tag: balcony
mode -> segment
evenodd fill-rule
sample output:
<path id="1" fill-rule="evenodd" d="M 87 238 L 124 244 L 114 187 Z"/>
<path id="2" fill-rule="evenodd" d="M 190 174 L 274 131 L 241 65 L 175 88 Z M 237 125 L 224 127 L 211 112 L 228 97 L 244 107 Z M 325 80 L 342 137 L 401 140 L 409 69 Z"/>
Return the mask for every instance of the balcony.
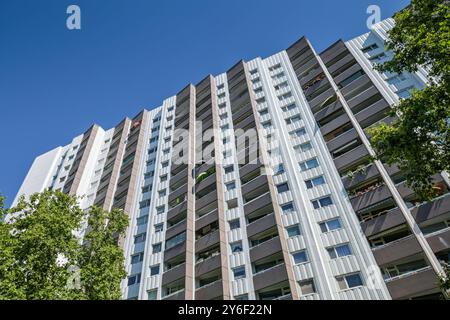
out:
<path id="1" fill-rule="evenodd" d="M 166 239 L 169 239 L 178 234 L 186 230 L 187 226 L 187 219 L 185 219 L 167 228 L 165 236 L 166 236 Z"/>
<path id="2" fill-rule="evenodd" d="M 199 262 L 195 265 L 195 272 L 196 276 L 201 276 L 209 273 L 221 267 L 221 257 L 220 253 L 216 253 L 218 254 L 207 259 L 203 260 Z"/>
<path id="3" fill-rule="evenodd" d="M 329 89 L 319 95 L 309 102 L 310 107 L 313 113 L 315 113 L 319 111 L 324 101 L 328 100 L 327 99 L 335 94 L 334 88 L 332 87 L 329 88 Z"/>
<path id="4" fill-rule="evenodd" d="M 177 198 L 184 198 L 186 195 L 188 191 L 188 187 L 187 183 L 177 189 L 171 191 L 168 198 L 168 202 L 171 203 L 177 200 Z M 181 204 L 181 201 L 180 202 Z"/>
<path id="5" fill-rule="evenodd" d="M 336 158 L 334 160 L 335 165 L 339 172 L 341 172 L 350 167 L 355 166 L 363 162 L 368 158 L 369 154 L 365 146 L 363 145 L 359 145 L 359 146 Z"/>
<path id="6" fill-rule="evenodd" d="M 250 257 L 252 262 L 254 262 L 279 252 L 282 250 L 280 240 L 278 236 L 275 237 L 260 244 L 251 248 L 250 249 Z"/>
<path id="7" fill-rule="evenodd" d="M 186 273 L 186 263 L 181 263 L 183 264 L 178 265 L 171 269 L 163 273 L 162 280 L 162 285 L 164 286 L 171 283 L 184 278 Z"/>
<path id="8" fill-rule="evenodd" d="M 162 296 L 162 300 L 185 300 L 185 290 L 183 289 L 181 290 L 180 290 L 171 294 L 167 295 L 163 297 Z"/>
<path id="9" fill-rule="evenodd" d="M 212 191 L 198 199 L 196 201 L 195 205 L 197 213 L 202 209 L 209 208 L 210 205 L 214 203 L 217 203 L 217 191 L 218 190 L 214 189 Z M 212 208 L 207 211 L 207 212 L 213 209 L 214 208 Z"/>
<path id="10" fill-rule="evenodd" d="M 203 176 L 202 174 L 203 179 L 199 181 L 199 178 L 197 178 L 197 182 L 195 186 L 195 190 L 196 194 L 206 190 L 207 189 L 211 190 L 216 188 L 216 177 L 215 170 L 212 171 L 214 172 L 205 172 Z"/>
<path id="11" fill-rule="evenodd" d="M 205 250 L 210 247 L 217 244 L 220 241 L 219 230 L 216 230 L 196 240 L 195 245 L 195 250 L 196 252 L 200 252 Z"/>
<path id="12" fill-rule="evenodd" d="M 283 263 L 270 268 L 253 275 L 254 290 L 260 290 L 277 284 L 288 280 L 288 277 L 285 264 Z"/>
<path id="13" fill-rule="evenodd" d="M 171 260 L 179 255 L 184 254 L 185 254 L 186 250 L 186 242 L 182 242 L 184 243 L 180 243 L 169 249 L 166 249 L 164 253 L 164 261 L 168 261 Z"/>
<path id="14" fill-rule="evenodd" d="M 187 172 L 188 166 L 188 165 L 184 163 L 180 164 L 173 164 L 171 168 L 171 176 L 173 177 L 175 176 L 183 170 L 186 170 Z"/>
<path id="15" fill-rule="evenodd" d="M 178 188 L 183 185 L 187 183 L 188 171 L 189 170 L 183 170 L 170 178 L 170 188 L 173 190 Z"/>
<path id="16" fill-rule="evenodd" d="M 321 133 L 325 136 L 334 131 L 350 123 L 350 120 L 346 112 L 338 117 L 320 127 Z"/>
<path id="17" fill-rule="evenodd" d="M 250 128 L 256 128 L 255 119 L 254 115 L 252 114 L 246 118 L 233 127 L 235 131 L 239 129 L 246 130 Z"/>
<path id="18" fill-rule="evenodd" d="M 268 214 L 251 223 L 247 225 L 247 237 L 252 237 L 259 233 L 263 232 L 277 225 L 276 224 L 275 216 L 272 212 L 272 214 Z"/>
<path id="19" fill-rule="evenodd" d="M 332 152 L 344 146 L 354 140 L 358 138 L 358 134 L 354 128 L 353 128 L 333 139 L 327 143 L 327 146 L 330 152 Z"/>
<path id="20" fill-rule="evenodd" d="M 184 216 L 187 212 L 187 201 L 183 201 L 183 202 L 172 208 L 168 211 L 167 215 L 167 219 L 168 221 L 173 220 L 177 220 L 178 216 L 184 214 Z"/>
<path id="21" fill-rule="evenodd" d="M 245 202 L 247 203 L 267 192 L 269 191 L 267 176 L 263 175 L 261 175 L 256 178 L 245 184 L 241 187 L 243 197 Z"/>
<path id="22" fill-rule="evenodd" d="M 195 296 L 195 300 L 212 300 L 220 297 L 223 296 L 223 286 L 222 279 L 220 279 L 216 281 L 206 285 L 197 289 L 196 288 Z"/>
<path id="23" fill-rule="evenodd" d="M 386 117 L 387 113 L 390 109 L 389 104 L 383 99 L 381 99 L 359 112 L 355 116 L 356 119 L 360 124 L 363 129 Z"/>
<path id="24" fill-rule="evenodd" d="M 406 299 L 415 296 L 429 293 L 434 291 L 438 291 L 437 284 L 438 280 L 432 269 L 429 267 L 427 267 L 422 269 L 414 271 L 410 273 L 404 274 L 398 277 L 393 278 L 386 282 L 387 287 L 393 299 Z"/>
<path id="25" fill-rule="evenodd" d="M 273 210 L 273 205 L 271 196 L 270 192 L 266 192 L 266 193 L 256 198 L 251 201 L 246 203 L 244 206 L 244 212 L 246 216 L 258 211 L 269 207 L 269 210 Z"/>
<path id="26" fill-rule="evenodd" d="M 197 231 L 210 224 L 218 220 L 218 211 L 219 210 L 215 209 L 214 210 L 204 215 L 197 219 L 195 225 L 196 231 Z"/>
<path id="27" fill-rule="evenodd" d="M 382 246 L 373 249 L 372 251 L 376 260 L 379 265 L 385 265 L 393 262 L 416 254 L 421 252 L 421 248 L 414 235 L 410 235 L 405 237 L 388 243 Z"/>

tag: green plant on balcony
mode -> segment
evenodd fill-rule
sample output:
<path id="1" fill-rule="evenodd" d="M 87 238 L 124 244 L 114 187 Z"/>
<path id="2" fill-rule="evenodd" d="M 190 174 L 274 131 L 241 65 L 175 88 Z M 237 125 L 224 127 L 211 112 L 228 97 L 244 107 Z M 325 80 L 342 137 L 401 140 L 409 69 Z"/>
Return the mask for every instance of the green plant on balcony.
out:
<path id="1" fill-rule="evenodd" d="M 210 167 L 208 170 L 201 173 L 197 176 L 196 180 L 196 184 L 197 184 L 204 180 L 216 172 L 215 166 Z"/>

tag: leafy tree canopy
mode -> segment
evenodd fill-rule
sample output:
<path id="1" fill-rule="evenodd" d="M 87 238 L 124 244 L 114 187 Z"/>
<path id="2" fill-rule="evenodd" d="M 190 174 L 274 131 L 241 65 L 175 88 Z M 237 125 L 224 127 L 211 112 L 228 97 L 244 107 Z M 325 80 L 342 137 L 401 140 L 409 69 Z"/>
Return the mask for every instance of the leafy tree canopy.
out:
<path id="1" fill-rule="evenodd" d="M 125 276 L 123 251 L 118 245 L 117 238 L 124 235 L 128 222 L 126 214 L 122 210 L 114 209 L 110 212 L 94 207 L 84 211 L 78 206 L 79 198 L 57 191 L 45 191 L 32 195 L 29 199 L 21 198 L 16 207 L 6 210 L 3 205 L 3 198 L 0 197 L 0 265 L 0 299 L 120 299 L 120 282 Z"/>
<path id="2" fill-rule="evenodd" d="M 438 191 L 432 184 L 430 177 L 436 173 L 444 171 L 450 171 L 450 0 L 412 0 L 412 4 L 394 16 L 396 24 L 389 34 L 390 38 L 387 43 L 387 49 L 393 52 L 394 56 L 392 60 L 376 67 L 381 71 L 400 72 L 404 71 L 415 72 L 422 66 L 428 71 L 430 86 L 420 91 L 415 91 L 409 99 L 405 99 L 392 109 L 391 115 L 397 119 L 391 124 L 383 124 L 370 130 L 372 137 L 372 142 L 378 157 L 390 164 L 396 163 L 406 173 L 407 183 L 424 199 L 428 199 L 434 196 Z"/>

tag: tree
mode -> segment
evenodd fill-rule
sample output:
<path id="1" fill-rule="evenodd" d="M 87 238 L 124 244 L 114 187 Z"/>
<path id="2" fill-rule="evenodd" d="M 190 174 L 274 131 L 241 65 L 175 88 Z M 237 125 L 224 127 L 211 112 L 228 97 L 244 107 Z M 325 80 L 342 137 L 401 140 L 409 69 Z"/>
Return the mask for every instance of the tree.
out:
<path id="1" fill-rule="evenodd" d="M 375 68 L 381 71 L 400 72 L 404 71 L 415 72 L 421 67 L 428 70 L 429 86 L 422 90 L 413 92 L 411 97 L 400 101 L 399 105 L 392 107 L 391 116 L 397 119 L 390 124 L 383 124 L 370 130 L 371 140 L 378 157 L 389 164 L 397 164 L 401 170 L 405 172 L 407 183 L 424 199 L 428 199 L 434 196 L 438 190 L 433 187 L 430 177 L 436 173 L 450 170 L 450 14 L 450 0 L 412 0 L 412 4 L 394 16 L 396 25 L 390 30 L 386 48 L 394 53 L 393 59 Z"/>
<path id="2" fill-rule="evenodd" d="M 110 212 L 94 207 L 84 211 L 78 206 L 79 198 L 57 191 L 48 191 L 32 195 L 27 201 L 23 196 L 15 208 L 7 210 L 3 208 L 3 197 L 0 202 L 0 267 L 0 299 L 120 299 L 120 281 L 125 277 L 123 251 L 117 244 L 117 236 L 123 236 L 128 222 L 127 217 L 123 211 L 115 209 Z M 79 287 L 71 285 L 75 276 L 71 267 L 76 267 L 80 272 Z M 83 240 L 79 235 L 87 221 L 88 226 Z"/>

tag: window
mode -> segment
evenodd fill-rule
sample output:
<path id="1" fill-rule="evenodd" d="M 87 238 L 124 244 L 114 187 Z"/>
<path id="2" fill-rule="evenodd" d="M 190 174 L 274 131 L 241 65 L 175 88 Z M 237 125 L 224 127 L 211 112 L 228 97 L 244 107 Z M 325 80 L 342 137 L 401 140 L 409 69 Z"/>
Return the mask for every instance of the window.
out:
<path id="1" fill-rule="evenodd" d="M 299 264 L 308 262 L 308 260 L 307 255 L 305 250 L 301 251 L 299 251 L 295 253 L 293 253 L 293 256 L 295 264 Z"/>
<path id="2" fill-rule="evenodd" d="M 228 124 L 221 126 L 222 133 L 223 132 L 229 129 L 229 124 Z"/>
<path id="3" fill-rule="evenodd" d="M 173 110 L 174 110 L 174 106 L 172 106 L 167 109 L 169 113 L 170 112 Z"/>
<path id="4" fill-rule="evenodd" d="M 162 247 L 162 243 L 156 243 L 158 244 L 154 244 L 152 247 L 152 252 L 153 254 L 161 252 Z"/>
<path id="5" fill-rule="evenodd" d="M 246 277 L 245 266 L 241 266 L 232 269 L 234 277 L 235 280 L 244 278 Z"/>
<path id="6" fill-rule="evenodd" d="M 284 88 L 287 87 L 288 87 L 288 82 L 286 81 L 281 83 L 278 85 L 274 86 L 275 90 L 279 90 Z"/>
<path id="7" fill-rule="evenodd" d="M 229 221 L 230 230 L 231 230 L 235 229 L 240 228 L 240 220 L 238 219 L 234 219 L 236 220 Z"/>
<path id="8" fill-rule="evenodd" d="M 224 84 L 222 84 L 224 83 L 220 84 L 217 86 L 217 90 L 220 90 L 224 88 Z"/>
<path id="9" fill-rule="evenodd" d="M 235 166 L 231 165 L 224 168 L 225 175 L 226 174 L 228 174 L 234 172 L 234 167 Z"/>
<path id="10" fill-rule="evenodd" d="M 167 181 L 168 177 L 166 173 L 165 175 L 160 176 L 160 181 L 163 182 Z"/>
<path id="11" fill-rule="evenodd" d="M 283 77 L 284 77 L 285 73 L 284 75 L 284 72 L 281 72 L 272 76 L 272 79 L 279 79 Z"/>
<path id="12" fill-rule="evenodd" d="M 319 186 L 325 184 L 325 180 L 323 176 L 318 176 L 318 177 L 308 180 L 305 181 L 305 183 L 307 187 L 307 189 L 311 189 L 317 186 Z"/>
<path id="13" fill-rule="evenodd" d="M 158 191 L 158 193 L 159 197 L 163 197 L 166 196 L 166 189 L 165 189 Z"/>
<path id="14" fill-rule="evenodd" d="M 167 240 L 166 241 L 166 249 L 169 249 L 177 245 L 186 241 L 186 232 L 183 232 Z"/>
<path id="15" fill-rule="evenodd" d="M 259 98 L 256 100 L 257 104 L 261 104 L 265 102 L 266 101 L 265 97 L 260 97 L 262 98 Z"/>
<path id="16" fill-rule="evenodd" d="M 260 116 L 263 116 L 269 113 L 267 107 L 266 109 L 262 109 L 264 110 L 259 111 Z"/>
<path id="17" fill-rule="evenodd" d="M 310 280 L 307 280 L 299 282 L 300 289 L 301 293 L 302 296 L 310 294 L 316 293 L 316 290 L 313 279 L 308 279 Z"/>
<path id="18" fill-rule="evenodd" d="M 147 223 L 148 221 L 148 215 L 145 215 L 145 216 L 137 218 L 137 223 L 138 227 L 139 225 L 143 225 Z"/>
<path id="19" fill-rule="evenodd" d="M 157 300 L 157 290 L 150 290 L 148 291 L 147 292 L 147 300 Z"/>
<path id="20" fill-rule="evenodd" d="M 150 207 L 150 199 L 149 199 L 139 202 L 139 208 L 142 209 L 149 207 Z"/>
<path id="21" fill-rule="evenodd" d="M 162 168 L 164 168 L 168 167 L 169 163 L 169 161 L 166 161 L 162 163 Z"/>
<path id="22" fill-rule="evenodd" d="M 251 75 L 253 75 L 257 73 L 259 71 L 256 69 L 251 70 L 249 71 Z"/>
<path id="23" fill-rule="evenodd" d="M 341 245 L 329 248 L 327 250 L 331 259 L 335 259 L 339 257 L 342 257 L 352 255 L 350 247 L 348 244 L 343 244 L 345 245 Z"/>
<path id="24" fill-rule="evenodd" d="M 298 152 L 304 152 L 308 151 L 312 149 L 312 144 L 309 142 L 305 142 L 307 143 L 304 143 L 300 145 L 294 147 L 294 149 Z"/>
<path id="25" fill-rule="evenodd" d="M 168 137 L 164 139 L 165 144 L 166 143 L 169 143 L 171 141 L 171 137 Z"/>
<path id="26" fill-rule="evenodd" d="M 232 182 L 225 184 L 227 191 L 234 190 L 236 188 L 236 184 L 234 181 Z"/>
<path id="27" fill-rule="evenodd" d="M 314 200 L 312 202 L 314 209 L 317 209 L 332 205 L 333 203 L 332 198 L 328 196 L 323 198 Z"/>
<path id="28" fill-rule="evenodd" d="M 366 53 L 370 51 L 374 50 L 378 48 L 378 45 L 376 44 L 372 44 L 370 45 L 365 47 L 360 50 L 364 53 Z"/>
<path id="29" fill-rule="evenodd" d="M 157 215 L 158 214 L 162 214 L 165 210 L 165 206 L 163 205 L 156 208 Z"/>
<path id="30" fill-rule="evenodd" d="M 165 224 L 162 223 L 154 225 L 155 233 L 160 232 L 164 231 L 163 230 L 164 225 Z"/>
<path id="31" fill-rule="evenodd" d="M 377 62 L 381 60 L 386 57 L 386 55 L 383 51 L 382 53 L 375 55 L 369 58 L 369 61 L 373 62 Z"/>
<path id="32" fill-rule="evenodd" d="M 150 276 L 158 275 L 160 270 L 160 266 L 158 265 L 154 265 L 156 266 L 151 266 L 150 269 Z"/>
<path id="33" fill-rule="evenodd" d="M 269 71 L 273 71 L 278 69 L 281 68 L 281 64 L 279 63 L 273 66 L 269 67 Z"/>
<path id="34" fill-rule="evenodd" d="M 170 153 L 170 148 L 165 149 L 163 150 L 163 154 L 166 155 Z"/>
<path id="35" fill-rule="evenodd" d="M 297 107 L 295 103 L 291 103 L 293 104 L 290 104 L 286 106 L 284 106 L 281 108 L 284 112 L 292 110 L 296 108 Z"/>
<path id="36" fill-rule="evenodd" d="M 221 93 L 218 95 L 219 100 L 220 99 L 225 97 L 225 92 Z"/>
<path id="37" fill-rule="evenodd" d="M 278 164 L 274 169 L 274 175 L 278 175 L 283 173 L 285 172 L 284 167 L 284 165 L 282 164 Z"/>
<path id="38" fill-rule="evenodd" d="M 257 87 L 259 88 L 254 89 L 254 93 L 257 94 L 263 91 L 263 88 L 261 87 Z"/>
<path id="39" fill-rule="evenodd" d="M 223 152 L 223 158 L 225 159 L 231 156 L 232 154 L 232 150 L 227 150 Z"/>
<path id="40" fill-rule="evenodd" d="M 231 140 L 231 138 L 229 137 L 225 137 L 227 138 L 223 138 L 222 142 L 224 143 L 222 144 L 226 144 L 230 142 Z"/>
<path id="41" fill-rule="evenodd" d="M 142 188 L 142 193 L 146 193 L 150 191 L 151 190 L 150 185 L 148 185 L 143 187 Z"/>
<path id="42" fill-rule="evenodd" d="M 227 203 L 227 208 L 230 209 L 228 210 L 233 209 L 238 207 L 238 203 L 237 198 L 233 198 L 235 199 L 228 200 Z"/>
<path id="43" fill-rule="evenodd" d="M 288 125 L 292 124 L 301 120 L 301 116 L 299 115 L 297 115 L 286 119 L 285 120 Z"/>
<path id="44" fill-rule="evenodd" d="M 232 254 L 233 253 L 242 252 L 243 250 L 242 246 L 242 242 L 240 241 L 238 241 L 230 244 Z"/>
<path id="45" fill-rule="evenodd" d="M 277 185 L 277 189 L 278 193 L 283 193 L 289 191 L 289 187 L 287 183 L 282 183 L 284 184 Z"/>
<path id="46" fill-rule="evenodd" d="M 248 294 L 242 294 L 244 295 L 235 296 L 234 300 L 248 300 Z"/>
<path id="47" fill-rule="evenodd" d="M 319 165 L 317 158 L 313 158 L 311 159 L 300 163 L 300 167 L 301 171 L 305 171 L 318 167 Z"/>
<path id="48" fill-rule="evenodd" d="M 344 290 L 360 286 L 364 285 L 363 284 L 361 277 L 359 273 L 348 275 L 337 277 L 336 277 L 340 290 Z"/>
<path id="49" fill-rule="evenodd" d="M 225 120 L 228 116 L 228 114 L 226 113 L 224 113 L 219 116 L 221 120 Z"/>
<path id="50" fill-rule="evenodd" d="M 267 121 L 263 123 L 262 122 L 262 127 L 265 129 L 271 128 L 272 126 L 272 125 L 271 121 Z"/>
<path id="51" fill-rule="evenodd" d="M 411 93 L 414 88 L 414 86 L 410 86 L 410 87 L 405 88 L 397 92 L 397 95 L 400 97 L 398 98 L 406 99 L 410 97 L 411 95 Z"/>
<path id="52" fill-rule="evenodd" d="M 282 95 L 278 96 L 279 101 L 282 101 L 287 99 L 291 97 L 292 97 L 292 93 L 290 92 L 288 92 Z"/>
<path id="53" fill-rule="evenodd" d="M 359 79 L 360 77 L 364 75 L 364 72 L 361 70 L 358 71 L 342 81 L 342 82 L 339 83 L 339 88 L 343 88 L 350 84 L 351 83 L 355 80 Z"/>
<path id="54" fill-rule="evenodd" d="M 139 254 L 132 255 L 131 258 L 131 264 L 136 264 L 143 261 L 144 255 L 144 253 L 137 253 Z"/>
<path id="55" fill-rule="evenodd" d="M 300 229 L 298 225 L 294 225 L 294 226 L 287 227 L 286 230 L 289 238 L 290 237 L 294 237 L 300 235 Z"/>
<path id="56" fill-rule="evenodd" d="M 140 272 L 139 274 L 133 275 L 128 277 L 128 286 L 133 286 L 131 285 L 139 284 L 140 282 L 141 276 Z"/>
<path id="57" fill-rule="evenodd" d="M 256 78 L 252 80 L 251 80 L 253 84 L 256 84 L 260 82 L 260 78 L 258 77 Z"/>
<path id="58" fill-rule="evenodd" d="M 306 130 L 303 126 L 303 128 L 301 128 L 291 132 L 290 134 L 295 138 L 296 137 L 300 137 L 306 134 Z"/>
<path id="59" fill-rule="evenodd" d="M 328 232 L 342 228 L 339 218 L 335 218 L 321 223 L 319 225 L 321 229 L 322 232 L 324 233 Z"/>
<path id="60" fill-rule="evenodd" d="M 288 202 L 290 203 L 283 204 L 281 207 L 282 210 L 284 214 L 288 214 L 294 212 L 295 210 L 294 206 L 292 202 Z"/>
<path id="61" fill-rule="evenodd" d="M 221 109 L 226 107 L 226 103 L 222 103 L 217 106 Z"/>
<path id="62" fill-rule="evenodd" d="M 146 233 L 142 233 L 140 234 L 135 236 L 134 238 L 134 242 L 135 244 L 144 242 L 146 239 Z"/>

